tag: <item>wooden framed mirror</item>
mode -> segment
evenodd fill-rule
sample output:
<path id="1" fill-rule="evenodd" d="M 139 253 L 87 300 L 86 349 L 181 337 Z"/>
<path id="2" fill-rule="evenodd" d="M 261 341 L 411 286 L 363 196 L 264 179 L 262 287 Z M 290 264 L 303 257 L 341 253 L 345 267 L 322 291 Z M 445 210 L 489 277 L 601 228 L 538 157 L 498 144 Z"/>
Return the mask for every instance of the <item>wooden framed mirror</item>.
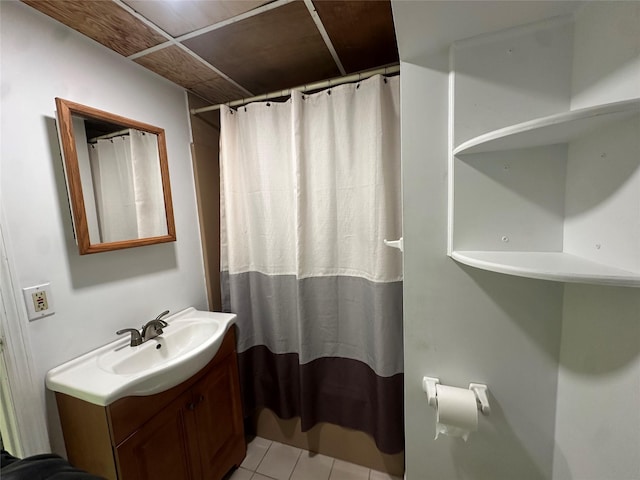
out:
<path id="1" fill-rule="evenodd" d="M 76 240 L 81 255 L 174 241 L 176 237 L 169 177 L 167 152 L 164 129 L 59 98 L 56 98 L 58 129 L 64 160 L 65 172 Z"/>

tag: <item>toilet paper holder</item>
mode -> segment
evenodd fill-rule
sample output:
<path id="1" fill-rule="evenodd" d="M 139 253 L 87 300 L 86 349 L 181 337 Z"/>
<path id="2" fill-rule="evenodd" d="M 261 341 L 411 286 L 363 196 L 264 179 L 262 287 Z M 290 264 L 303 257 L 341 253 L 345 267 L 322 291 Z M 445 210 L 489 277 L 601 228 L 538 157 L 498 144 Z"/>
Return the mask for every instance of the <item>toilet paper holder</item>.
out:
<path id="1" fill-rule="evenodd" d="M 476 397 L 476 400 L 478 407 L 482 414 L 486 415 L 490 415 L 490 406 L 487 393 L 488 389 L 487 385 L 476 383 L 469 383 L 469 390 L 473 391 Z M 422 386 L 427 395 L 428 404 L 433 407 L 437 407 L 437 394 L 436 385 L 441 383 L 439 379 L 440 378 L 424 376 Z"/>

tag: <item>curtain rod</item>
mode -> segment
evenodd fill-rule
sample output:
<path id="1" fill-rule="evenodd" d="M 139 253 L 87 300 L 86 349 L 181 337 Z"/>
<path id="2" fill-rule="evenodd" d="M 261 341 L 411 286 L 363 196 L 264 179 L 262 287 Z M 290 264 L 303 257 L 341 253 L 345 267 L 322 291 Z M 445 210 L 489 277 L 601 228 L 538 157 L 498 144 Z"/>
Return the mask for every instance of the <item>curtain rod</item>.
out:
<path id="1" fill-rule="evenodd" d="M 123 130 L 113 132 L 92 138 L 87 140 L 89 142 L 93 142 L 102 139 L 109 139 L 118 136 L 123 135 L 129 135 L 129 130 L 128 128 Z"/>
<path id="2" fill-rule="evenodd" d="M 220 109 L 222 105 L 232 107 L 244 105 L 253 102 L 267 100 L 286 96 L 290 95 L 293 90 L 297 90 L 303 93 L 313 90 L 332 87 L 338 85 L 362 80 L 379 74 L 383 75 L 396 73 L 400 72 L 400 65 L 394 65 L 385 67 L 331 79 L 273 92 L 220 104 L 190 110 L 191 114 L 197 115 L 197 114 Z"/>

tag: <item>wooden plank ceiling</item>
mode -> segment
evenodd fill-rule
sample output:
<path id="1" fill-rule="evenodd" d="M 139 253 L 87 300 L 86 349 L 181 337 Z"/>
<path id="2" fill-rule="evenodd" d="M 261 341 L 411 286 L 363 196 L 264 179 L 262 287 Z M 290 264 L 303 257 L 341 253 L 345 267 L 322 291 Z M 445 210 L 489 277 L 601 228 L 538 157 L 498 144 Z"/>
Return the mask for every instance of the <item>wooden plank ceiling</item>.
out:
<path id="1" fill-rule="evenodd" d="M 226 102 L 397 63 L 398 54 L 390 0 L 336 0 L 279 0 L 275 1 L 225 0 L 21 0 L 32 7 L 179 85 L 214 104 Z"/>

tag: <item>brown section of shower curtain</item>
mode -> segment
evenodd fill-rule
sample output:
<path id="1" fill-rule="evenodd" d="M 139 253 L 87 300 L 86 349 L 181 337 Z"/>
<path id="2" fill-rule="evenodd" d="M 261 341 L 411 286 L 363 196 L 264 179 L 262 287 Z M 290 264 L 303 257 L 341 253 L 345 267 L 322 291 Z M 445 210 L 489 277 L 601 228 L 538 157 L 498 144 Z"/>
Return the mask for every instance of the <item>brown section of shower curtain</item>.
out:
<path id="1" fill-rule="evenodd" d="M 387 454 L 395 454 L 404 451 L 403 384 L 403 373 L 387 377 L 378 376 L 369 366 L 360 361 L 338 357 L 325 357 L 300 365 L 297 353 L 274 354 L 267 347 L 259 345 L 238 354 L 245 417 L 250 415 L 258 408 L 267 407 L 283 419 L 301 417 L 301 431 L 306 432 L 319 422 L 326 422 L 361 431 L 371 435 L 380 451 Z"/>

